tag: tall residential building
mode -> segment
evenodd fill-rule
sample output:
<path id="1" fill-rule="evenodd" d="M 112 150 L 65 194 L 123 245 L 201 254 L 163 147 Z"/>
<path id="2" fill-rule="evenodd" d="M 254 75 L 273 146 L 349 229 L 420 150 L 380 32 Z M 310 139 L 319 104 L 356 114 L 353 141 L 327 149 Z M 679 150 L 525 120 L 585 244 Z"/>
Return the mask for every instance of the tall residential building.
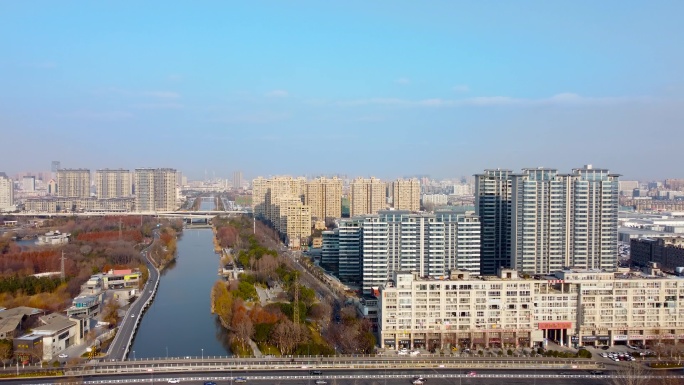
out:
<path id="1" fill-rule="evenodd" d="M 495 245 L 494 251 L 504 255 L 504 240 L 510 243 L 510 260 L 498 259 L 499 266 L 513 267 L 517 271 L 533 274 L 548 274 L 570 267 L 612 270 L 616 268 L 617 252 L 618 175 L 603 169 L 595 169 L 589 165 L 579 169 L 575 169 L 569 174 L 559 174 L 556 169 L 544 168 L 526 168 L 519 174 L 508 173 L 489 185 L 482 183 L 485 188 L 494 186 L 494 191 L 499 191 L 500 195 L 479 195 L 480 202 L 479 206 L 483 224 L 482 245 L 483 272 L 490 273 L 485 268 L 485 249 L 485 242 Z M 504 192 L 503 180 L 511 181 L 507 199 L 497 200 Z M 510 233 L 506 234 L 506 224 L 501 222 L 506 215 L 510 215 L 508 226 Z M 506 201 L 510 202 L 508 208 L 498 207 Z M 492 182 L 484 178 L 484 182 Z"/>
<path id="2" fill-rule="evenodd" d="M 372 177 L 369 179 L 357 178 L 350 183 L 350 217 L 368 214 L 376 214 L 381 210 L 386 209 L 386 184 L 377 178 Z"/>
<path id="3" fill-rule="evenodd" d="M 24 176 L 22 179 L 22 190 L 25 192 L 35 192 L 36 188 L 36 180 L 35 176 Z"/>
<path id="4" fill-rule="evenodd" d="M 416 212 L 420 210 L 420 182 L 415 178 L 413 179 L 399 179 L 393 182 L 393 192 L 392 196 L 393 202 L 393 207 L 397 210 L 405 210 L 413 212 Z"/>
<path id="5" fill-rule="evenodd" d="M 511 261 L 511 170 L 490 169 L 481 174 L 475 175 L 475 204 L 476 214 L 480 217 L 481 225 L 481 251 L 480 255 L 481 263 L 481 273 L 487 275 L 495 275 L 499 267 L 511 267 Z"/>
<path id="6" fill-rule="evenodd" d="M 52 161 L 51 164 L 51 171 L 52 173 L 56 173 L 57 171 L 61 169 L 61 162 L 59 161 Z"/>
<path id="7" fill-rule="evenodd" d="M 57 183 L 54 179 L 50 179 L 47 184 L 47 194 L 50 195 L 56 195 L 57 193 Z"/>
<path id="8" fill-rule="evenodd" d="M 235 171 L 233 174 L 233 187 L 234 189 L 238 189 L 242 188 L 243 180 L 243 176 L 241 171 Z"/>
<path id="9" fill-rule="evenodd" d="M 61 197 L 78 198 L 85 198 L 90 197 L 91 176 L 89 169 L 59 169 L 57 172 L 57 195 Z"/>
<path id="10" fill-rule="evenodd" d="M 95 184 L 98 198 L 102 199 L 113 198 L 120 198 L 132 196 L 132 176 L 129 170 L 119 169 L 102 169 L 95 172 Z"/>
<path id="11" fill-rule="evenodd" d="M 0 172 L 0 210 L 9 210 L 14 208 L 14 187 L 13 180 L 8 177 L 4 172 Z"/>
<path id="12" fill-rule="evenodd" d="M 305 204 L 311 208 L 312 217 L 322 220 L 329 218 L 341 218 L 342 180 L 336 177 L 330 178 L 321 177 L 311 181 L 306 182 L 304 193 Z"/>
<path id="13" fill-rule="evenodd" d="M 479 238 L 480 226 L 478 218 L 470 214 L 439 213 L 435 214 L 414 213 L 393 210 L 383 211 L 376 215 L 367 215 L 341 220 L 338 228 L 324 233 L 322 264 L 336 273 L 341 280 L 352 282 L 360 282 L 364 292 L 370 292 L 372 288 L 382 286 L 394 271 L 408 271 L 435 278 L 444 276 L 448 270 L 456 268 L 467 270 L 474 274 L 479 274 Z"/>
<path id="14" fill-rule="evenodd" d="M 157 211 L 173 211 L 177 209 L 176 200 L 176 169 L 162 168 L 155 169 L 147 168 L 135 169 L 135 203 L 136 211 L 142 212 Z"/>

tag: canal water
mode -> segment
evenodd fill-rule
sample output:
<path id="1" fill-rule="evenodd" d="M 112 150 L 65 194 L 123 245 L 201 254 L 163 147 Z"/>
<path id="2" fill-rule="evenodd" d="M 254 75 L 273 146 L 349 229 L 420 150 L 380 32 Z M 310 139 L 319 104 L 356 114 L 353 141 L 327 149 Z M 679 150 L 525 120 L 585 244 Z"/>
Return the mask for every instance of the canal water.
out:
<path id="1" fill-rule="evenodd" d="M 213 233 L 211 229 L 186 229 L 178 241 L 178 256 L 175 263 L 170 264 L 162 273 L 157 295 L 152 304 L 144 315 L 128 358 L 199 357 L 230 355 L 229 343 L 227 334 L 211 311 L 210 297 L 213 284 L 218 278 L 217 271 L 219 262 L 213 248 Z M 214 210 L 214 199 L 203 199 L 200 210 Z"/>

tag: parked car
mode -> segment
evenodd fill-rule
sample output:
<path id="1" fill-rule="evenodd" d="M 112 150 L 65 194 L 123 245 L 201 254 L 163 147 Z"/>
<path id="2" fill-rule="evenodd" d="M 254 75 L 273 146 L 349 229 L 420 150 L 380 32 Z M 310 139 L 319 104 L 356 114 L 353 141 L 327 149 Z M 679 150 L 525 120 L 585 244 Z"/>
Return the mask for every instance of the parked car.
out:
<path id="1" fill-rule="evenodd" d="M 58 357 L 64 359 L 64 358 L 68 358 L 68 355 L 64 353 L 61 354 L 60 353 Z"/>
<path id="2" fill-rule="evenodd" d="M 415 351 L 411 351 L 409 354 L 412 356 L 416 356 L 420 354 L 421 353 L 417 350 L 413 350 Z"/>
<path id="3" fill-rule="evenodd" d="M 399 355 L 408 355 L 408 352 L 404 350 L 401 350 L 396 353 Z"/>

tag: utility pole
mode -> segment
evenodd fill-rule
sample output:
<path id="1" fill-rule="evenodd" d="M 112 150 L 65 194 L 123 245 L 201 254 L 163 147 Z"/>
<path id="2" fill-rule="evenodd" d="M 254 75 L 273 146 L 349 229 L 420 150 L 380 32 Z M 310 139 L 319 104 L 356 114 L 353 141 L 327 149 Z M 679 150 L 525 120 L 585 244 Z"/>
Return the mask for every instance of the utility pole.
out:
<path id="1" fill-rule="evenodd" d="M 119 221 L 119 240 L 123 239 L 122 238 L 122 219 L 120 216 Z"/>
<path id="2" fill-rule="evenodd" d="M 65 279 L 65 267 L 64 262 L 65 258 L 64 256 L 64 252 L 63 250 L 61 255 L 60 262 L 60 277 L 63 282 Z"/>
<path id="3" fill-rule="evenodd" d="M 298 274 L 296 271 L 293 284 L 295 285 L 293 310 L 293 320 L 296 326 L 297 325 L 299 324 L 299 285 Z"/>

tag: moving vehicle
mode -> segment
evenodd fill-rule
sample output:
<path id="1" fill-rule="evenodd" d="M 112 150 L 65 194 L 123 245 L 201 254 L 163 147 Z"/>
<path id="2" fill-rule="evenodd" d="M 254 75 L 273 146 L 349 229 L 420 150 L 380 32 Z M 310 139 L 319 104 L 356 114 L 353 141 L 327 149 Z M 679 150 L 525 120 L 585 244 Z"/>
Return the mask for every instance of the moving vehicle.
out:
<path id="1" fill-rule="evenodd" d="M 324 380 L 318 380 L 314 383 L 317 385 L 324 385 L 328 383 Z"/>
<path id="2" fill-rule="evenodd" d="M 237 383 L 246 383 L 247 381 L 247 379 L 243 377 L 237 377 L 239 378 L 235 378 L 234 382 Z"/>
<path id="3" fill-rule="evenodd" d="M 422 385 L 426 382 L 424 380 L 420 379 L 414 379 L 413 381 L 412 379 L 412 384 L 415 385 Z"/>
<path id="4" fill-rule="evenodd" d="M 603 371 L 599 370 L 592 370 L 591 369 L 590 374 L 595 375 L 603 375 L 604 373 Z"/>
<path id="5" fill-rule="evenodd" d="M 64 353 L 61 354 L 60 353 L 58 357 L 61 358 L 68 358 L 68 355 Z"/>
<path id="6" fill-rule="evenodd" d="M 467 374 L 467 376 L 472 377 L 476 376 L 478 374 L 474 371 L 469 371 Z"/>
<path id="7" fill-rule="evenodd" d="M 320 370 L 310 370 L 309 373 L 311 375 L 322 375 L 322 371 Z"/>
<path id="8" fill-rule="evenodd" d="M 216 382 L 210 381 L 206 381 L 208 382 L 204 382 L 204 385 L 217 385 Z"/>
<path id="9" fill-rule="evenodd" d="M 167 381 L 167 382 L 172 384 L 176 384 L 180 383 L 180 379 L 176 378 L 172 378 Z"/>

